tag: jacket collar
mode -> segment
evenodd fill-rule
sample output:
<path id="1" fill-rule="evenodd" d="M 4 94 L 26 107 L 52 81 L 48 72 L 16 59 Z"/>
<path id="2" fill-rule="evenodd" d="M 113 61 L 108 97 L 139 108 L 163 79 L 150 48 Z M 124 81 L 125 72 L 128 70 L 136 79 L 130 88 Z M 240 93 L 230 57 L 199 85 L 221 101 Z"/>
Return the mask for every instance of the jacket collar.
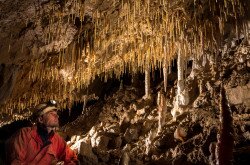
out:
<path id="1" fill-rule="evenodd" d="M 42 145 L 43 144 L 42 140 L 37 131 L 37 126 L 36 125 L 32 127 L 31 131 L 31 135 L 34 140 Z"/>
<path id="2" fill-rule="evenodd" d="M 38 131 L 38 126 L 36 125 L 34 125 L 31 130 L 31 135 L 34 140 L 40 144 L 43 145 L 44 143 L 41 137 L 41 136 Z M 52 132 L 52 133 L 48 135 L 48 137 L 49 135 L 48 140 L 51 141 L 54 135 L 54 132 Z"/>

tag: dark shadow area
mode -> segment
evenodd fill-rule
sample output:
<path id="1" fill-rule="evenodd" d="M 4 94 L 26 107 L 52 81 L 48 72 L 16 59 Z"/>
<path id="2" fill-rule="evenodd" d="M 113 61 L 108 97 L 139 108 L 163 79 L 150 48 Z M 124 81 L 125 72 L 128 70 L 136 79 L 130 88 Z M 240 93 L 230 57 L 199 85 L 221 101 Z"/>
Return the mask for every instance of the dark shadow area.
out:
<path id="1" fill-rule="evenodd" d="M 0 165 L 3 165 L 4 164 L 5 154 L 5 143 L 8 138 L 11 138 L 9 137 L 21 128 L 26 127 L 28 127 L 32 125 L 32 123 L 28 120 L 18 120 L 20 121 L 11 122 L 13 123 L 4 126 L 0 128 Z"/>
<path id="2" fill-rule="evenodd" d="M 234 165 L 249 165 L 250 163 L 250 152 L 249 154 L 250 151 L 245 152 L 247 153 L 235 154 L 234 157 Z"/>

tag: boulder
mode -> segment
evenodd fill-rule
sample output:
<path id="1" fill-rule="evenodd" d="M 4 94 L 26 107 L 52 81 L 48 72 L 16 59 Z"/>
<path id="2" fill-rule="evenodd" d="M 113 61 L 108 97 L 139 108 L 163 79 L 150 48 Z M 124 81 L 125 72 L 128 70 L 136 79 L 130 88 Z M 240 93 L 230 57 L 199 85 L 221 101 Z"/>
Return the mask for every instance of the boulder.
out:
<path id="1" fill-rule="evenodd" d="M 92 152 L 92 148 L 91 145 L 88 144 L 84 142 L 82 142 L 80 146 L 80 150 L 79 154 L 85 157 L 87 157 L 91 159 L 92 161 L 97 163 L 98 161 L 98 159 L 96 155 Z"/>
<path id="2" fill-rule="evenodd" d="M 226 88 L 227 93 L 229 100 L 230 103 L 235 105 L 245 103 L 243 102 L 247 102 L 248 104 L 248 99 L 250 99 L 250 91 L 249 84 L 245 85 L 247 86 L 238 86 L 235 88 Z"/>
<path id="3" fill-rule="evenodd" d="M 96 147 L 106 150 L 107 148 L 107 146 L 109 142 L 110 138 L 106 136 L 102 135 L 100 137 L 99 135 L 96 139 L 96 143 L 95 141 L 96 145 Z"/>

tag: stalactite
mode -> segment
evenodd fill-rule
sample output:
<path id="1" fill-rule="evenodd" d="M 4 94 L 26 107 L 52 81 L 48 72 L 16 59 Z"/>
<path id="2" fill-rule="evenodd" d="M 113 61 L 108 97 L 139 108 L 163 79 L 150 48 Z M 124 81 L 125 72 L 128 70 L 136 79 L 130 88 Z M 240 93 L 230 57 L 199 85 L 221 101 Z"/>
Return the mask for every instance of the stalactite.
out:
<path id="1" fill-rule="evenodd" d="M 166 49 L 164 46 L 164 56 L 163 67 L 163 71 L 164 85 L 164 92 L 168 91 L 167 90 L 167 82 L 168 78 L 167 80 L 168 75 L 168 71 L 167 60 L 167 55 L 165 53 L 165 49 Z"/>
<path id="2" fill-rule="evenodd" d="M 177 99 L 178 105 L 182 105 L 182 101 L 180 97 L 181 96 L 184 89 L 184 81 L 183 77 L 185 76 L 183 76 L 184 72 L 184 58 L 182 52 L 180 50 L 180 44 L 179 46 L 178 52 L 177 65 L 177 80 L 178 78 L 177 87 Z"/>
<path id="3" fill-rule="evenodd" d="M 220 126 L 219 135 L 217 140 L 218 140 L 216 148 L 216 164 L 221 165 L 228 165 L 233 164 L 233 151 L 234 141 L 233 134 L 234 136 L 233 121 L 232 112 L 228 102 L 228 99 L 226 98 L 226 94 L 225 90 L 223 86 L 221 86 L 220 101 Z"/>
<path id="4" fill-rule="evenodd" d="M 140 71 L 149 64 L 143 61 L 149 61 L 152 70 L 163 67 L 164 85 L 164 90 L 166 93 L 167 81 L 167 68 L 166 64 L 173 58 L 177 50 L 183 49 L 182 54 L 182 58 L 190 56 L 196 56 L 202 54 L 204 49 L 217 49 L 217 34 L 224 34 L 225 23 L 229 20 L 228 18 L 234 17 L 235 29 L 237 34 L 242 30 L 237 21 L 238 17 L 244 14 L 244 5 L 239 1 L 232 0 L 214 1 L 209 0 L 204 3 L 213 16 L 217 15 L 217 20 L 212 20 L 204 14 L 208 10 L 200 11 L 200 7 L 197 1 L 191 2 L 194 8 L 193 18 L 191 20 L 188 10 L 184 5 L 180 7 L 173 5 L 167 1 L 162 0 L 152 1 L 148 0 L 142 1 L 113 1 L 110 6 L 117 8 L 119 14 L 115 19 L 113 13 L 102 11 L 98 6 L 99 1 L 92 1 L 96 7 L 93 11 L 93 32 L 88 33 L 88 30 L 83 34 L 76 35 L 77 37 L 67 46 L 66 51 L 60 51 L 58 59 L 58 64 L 60 68 L 64 68 L 71 63 L 71 68 L 83 73 L 86 68 L 81 66 L 82 58 L 80 54 L 81 50 L 77 45 L 81 41 L 87 39 L 85 47 L 86 51 L 84 56 L 88 61 L 88 75 L 82 76 L 79 72 L 80 78 L 77 78 L 77 74 L 73 77 L 74 83 L 69 84 L 70 89 L 76 87 L 89 84 L 97 74 L 105 73 L 105 80 L 109 77 L 119 77 L 124 71 L 124 66 L 118 61 L 114 61 L 119 67 L 106 67 L 110 60 L 107 56 L 123 56 L 126 64 L 134 72 Z M 60 35 L 64 35 L 62 31 L 64 25 L 70 26 L 76 22 L 76 18 L 80 16 L 81 24 L 80 33 L 82 33 L 84 18 L 85 6 L 84 1 L 72 0 L 66 2 L 71 5 L 57 4 L 50 7 L 49 25 L 45 29 L 43 40 L 47 45 L 52 44 L 60 38 Z M 41 82 L 45 80 L 52 80 L 51 84 L 60 79 L 58 75 L 58 70 L 49 65 L 53 63 L 53 59 L 45 59 L 46 63 L 35 63 L 29 74 L 29 80 L 33 81 L 37 80 Z M 115 55 L 109 52 L 108 47 L 114 43 L 124 42 L 120 39 L 127 39 L 125 44 L 115 44 Z M 178 82 L 178 95 L 183 94 L 182 85 L 184 89 L 184 82 L 183 77 Z M 129 52 L 127 56 L 122 53 L 131 42 L 133 46 L 129 47 Z M 10 42 L 6 47 L 6 51 L 11 52 L 12 46 Z M 105 52 L 101 57 L 97 56 L 95 51 L 101 52 Z M 46 58 L 51 50 L 47 50 L 42 56 Z M 162 57 L 162 54 L 168 57 L 168 62 Z M 161 42 L 164 34 L 165 39 L 166 43 Z M 68 23 L 63 23 L 64 18 L 68 19 Z M 174 45 L 177 41 L 181 43 L 178 46 Z M 150 56 L 142 56 L 147 52 Z M 106 37 L 110 34 L 116 37 Z M 160 5 L 160 8 L 155 8 L 156 5 Z M 201 21 L 200 15 L 204 16 Z M 67 91 L 61 90 L 62 94 Z M 27 19 L 27 26 L 30 21 Z M 148 53 L 148 47 L 150 47 L 150 51 Z M 110 18 L 114 19 L 111 23 Z M 12 33 L 10 39 L 12 41 Z M 23 52 L 23 44 L 21 49 Z M 180 76 L 178 70 L 178 78 Z M 114 75 L 110 74 L 114 71 Z M 165 46 L 168 49 L 164 50 Z M 97 62 L 94 60 L 97 57 Z M 97 68 L 98 65 L 102 67 Z"/>

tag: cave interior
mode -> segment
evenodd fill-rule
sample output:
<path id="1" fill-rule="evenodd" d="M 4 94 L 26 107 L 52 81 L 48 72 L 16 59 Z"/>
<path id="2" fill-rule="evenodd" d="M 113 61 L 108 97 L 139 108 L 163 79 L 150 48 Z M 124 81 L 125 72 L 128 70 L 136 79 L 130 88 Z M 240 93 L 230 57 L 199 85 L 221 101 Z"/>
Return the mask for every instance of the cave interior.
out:
<path id="1" fill-rule="evenodd" d="M 163 164 L 186 165 L 221 164 L 250 165 L 250 0 L 225 0 L 221 1 L 205 0 L 88 0 L 12 0 L 0 0 L 0 160 L 0 164 L 4 164 L 5 146 L 5 141 L 18 130 L 32 125 L 31 118 L 37 104 L 50 100 L 56 100 L 59 108 L 59 115 L 60 127 L 58 132 L 77 153 L 80 164 L 119 164 L 124 165 Z"/>

